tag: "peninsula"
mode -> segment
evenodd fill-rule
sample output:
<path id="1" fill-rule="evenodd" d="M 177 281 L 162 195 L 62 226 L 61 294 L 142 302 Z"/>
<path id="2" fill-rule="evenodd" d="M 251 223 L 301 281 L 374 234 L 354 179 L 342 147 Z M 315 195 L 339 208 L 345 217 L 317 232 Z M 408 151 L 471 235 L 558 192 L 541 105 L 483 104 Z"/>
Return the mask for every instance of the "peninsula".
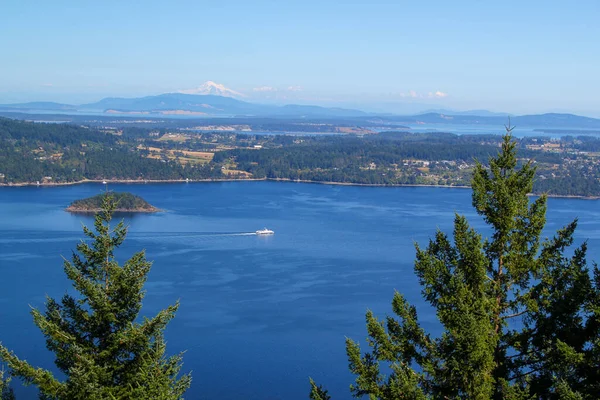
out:
<path id="1" fill-rule="evenodd" d="M 107 192 L 91 197 L 74 201 L 66 209 L 66 211 L 74 213 L 96 213 L 101 211 L 104 197 L 110 194 L 114 199 L 117 205 L 115 212 L 132 212 L 151 213 L 160 211 L 159 209 L 153 206 L 140 197 L 127 192 Z"/>

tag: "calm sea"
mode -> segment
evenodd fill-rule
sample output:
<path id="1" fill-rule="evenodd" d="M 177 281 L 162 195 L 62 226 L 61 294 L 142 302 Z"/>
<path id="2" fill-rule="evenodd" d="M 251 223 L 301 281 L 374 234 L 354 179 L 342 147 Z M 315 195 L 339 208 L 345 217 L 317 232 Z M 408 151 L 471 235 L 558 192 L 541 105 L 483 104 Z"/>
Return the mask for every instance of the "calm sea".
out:
<path id="1" fill-rule="evenodd" d="M 420 298 L 420 288 L 413 274 L 414 242 L 425 245 L 437 228 L 451 233 L 454 211 L 465 214 L 478 230 L 485 227 L 471 207 L 470 190 L 435 188 L 379 188 L 267 182 L 233 182 L 193 184 L 111 185 L 112 190 L 134 192 L 165 211 L 161 213 L 126 217 L 131 232 L 118 256 L 122 259 L 143 248 L 154 264 L 147 283 L 143 314 L 149 316 L 179 299 L 182 307 L 166 333 L 170 353 L 186 350 L 184 370 L 193 372 L 193 384 L 186 399 L 308 399 L 308 376 L 327 386 L 335 399 L 350 399 L 348 386 L 354 380 L 347 370 L 344 342 L 346 336 L 365 343 L 364 311 L 371 309 L 383 318 L 389 311 L 394 289 L 402 292 L 417 306 L 425 328 L 437 330 L 436 317 Z M 98 194 L 103 188 L 99 183 L 64 187 L 42 188 L 0 188 L 0 340 L 23 358 L 44 368 L 53 368 L 52 354 L 46 351 L 44 340 L 30 318 L 30 306 L 42 308 L 46 296 L 61 297 L 70 286 L 63 274 L 61 256 L 68 258 L 82 236 L 81 225 L 92 223 L 91 217 L 71 215 L 63 210 L 72 200 Z M 598 202 L 572 199 L 549 199 L 548 233 L 579 216 L 578 242 L 589 239 L 591 260 L 600 260 L 600 210 Z M 35 390 L 15 385 L 20 398 L 35 398 Z M 276 232 L 271 238 L 247 234 L 266 227 Z"/>

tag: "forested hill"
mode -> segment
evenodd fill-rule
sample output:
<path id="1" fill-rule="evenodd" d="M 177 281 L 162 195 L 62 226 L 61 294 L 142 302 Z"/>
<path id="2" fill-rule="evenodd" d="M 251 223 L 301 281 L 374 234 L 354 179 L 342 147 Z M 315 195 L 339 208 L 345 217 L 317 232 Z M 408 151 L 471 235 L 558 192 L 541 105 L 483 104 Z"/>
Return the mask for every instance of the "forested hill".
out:
<path id="1" fill-rule="evenodd" d="M 209 178 L 214 175 L 209 167 L 193 165 L 185 167 L 177 163 L 148 158 L 139 152 L 134 143 L 127 141 L 120 137 L 84 127 L 62 124 L 33 123 L 0 118 L 0 183 L 8 184 L 15 183 L 34 183 L 72 182 L 88 179 L 141 179 L 158 180 L 195 179 Z"/>
<path id="2" fill-rule="evenodd" d="M 353 184 L 400 185 L 407 184 L 461 186 L 469 185 L 477 159 L 484 163 L 498 152 L 501 135 L 457 135 L 446 133 L 412 133 L 404 131 L 362 135 L 349 134 L 300 136 L 284 135 L 262 135 L 217 131 L 191 131 L 186 128 L 144 128 L 131 126 L 92 128 L 63 124 L 38 124 L 0 118 L 0 185 L 69 183 L 90 180 L 127 180 L 140 181 L 250 179 L 270 179 Z M 600 197 L 600 139 L 588 135 L 554 140 L 546 138 L 516 138 L 522 163 L 532 159 L 538 168 L 533 193 L 575 196 Z"/>

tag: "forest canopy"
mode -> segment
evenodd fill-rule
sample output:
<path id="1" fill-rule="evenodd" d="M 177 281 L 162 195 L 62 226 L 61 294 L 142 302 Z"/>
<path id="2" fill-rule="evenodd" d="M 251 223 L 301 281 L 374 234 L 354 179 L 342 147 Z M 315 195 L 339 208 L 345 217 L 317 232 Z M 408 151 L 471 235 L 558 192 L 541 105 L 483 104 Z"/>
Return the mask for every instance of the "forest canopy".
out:
<path id="1" fill-rule="evenodd" d="M 496 154 L 501 143 L 500 135 L 459 135 L 441 132 L 419 133 L 404 131 L 389 131 L 361 135 L 357 134 L 265 135 L 227 131 L 195 131 L 189 128 L 178 128 L 178 121 L 171 122 L 171 128 L 106 126 L 80 126 L 58 123 L 34 123 L 0 118 L 0 185 L 40 184 L 47 185 L 89 181 L 211 181 L 241 179 L 262 179 L 374 185 L 424 185 L 469 186 L 477 160 L 485 164 L 487 159 Z M 534 194 L 565 196 L 600 197 L 600 138 L 565 136 L 559 140 L 546 137 L 527 137 L 515 139 L 521 165 L 532 160 L 536 165 L 537 171 L 532 190 Z"/>

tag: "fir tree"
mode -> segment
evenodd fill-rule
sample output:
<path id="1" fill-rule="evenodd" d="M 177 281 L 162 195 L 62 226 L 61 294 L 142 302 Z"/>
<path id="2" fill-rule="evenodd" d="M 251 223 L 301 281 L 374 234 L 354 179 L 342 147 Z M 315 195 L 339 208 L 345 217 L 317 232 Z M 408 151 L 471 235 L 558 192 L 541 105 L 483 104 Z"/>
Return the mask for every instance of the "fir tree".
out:
<path id="1" fill-rule="evenodd" d="M 0 400 L 13 400 L 15 399 L 13 390 L 10 386 L 10 377 L 5 377 L 5 374 L 3 369 L 1 370 L 0 371 Z"/>
<path id="2" fill-rule="evenodd" d="M 328 395 L 328 391 L 324 389 L 321 385 L 317 385 L 312 379 L 310 379 L 311 391 L 309 395 L 310 400 L 329 400 L 332 398 Z"/>
<path id="3" fill-rule="evenodd" d="M 435 310 L 444 331 L 436 338 L 419 326 L 417 312 L 400 293 L 395 293 L 391 307 L 396 317 L 379 320 L 369 311 L 366 315 L 369 351 L 363 355 L 358 344 L 347 338 L 346 347 L 351 372 L 357 376 L 351 391 L 355 397 L 367 396 L 372 399 L 597 399 L 600 393 L 600 273 L 595 264 L 592 272 L 586 263 L 586 243 L 566 254 L 572 244 L 577 221 L 558 231 L 555 237 L 542 241 L 541 235 L 545 222 L 547 197 L 542 196 L 530 202 L 528 196 L 532 188 L 535 172 L 532 161 L 519 166 L 511 130 L 508 126 L 499 154 L 490 160 L 489 168 L 477 163 L 472 182 L 473 206 L 491 228 L 493 234 L 487 240 L 471 228 L 465 216 L 455 215 L 453 240 L 439 230 L 426 248 L 416 247 L 415 271 L 423 288 L 422 295 Z"/>
<path id="4" fill-rule="evenodd" d="M 64 269 L 75 290 L 81 294 L 77 297 L 67 294 L 59 302 L 48 297 L 44 314 L 36 309 L 32 311 L 34 322 L 45 336 L 48 349 L 55 353 L 57 366 L 66 378 L 62 382 L 49 371 L 31 366 L 27 361 L 21 360 L 4 346 L 0 346 L 0 356 L 7 364 L 12 375 L 21 378 L 25 384 L 32 384 L 38 387 L 42 398 L 51 399 L 179 399 L 190 385 L 191 375 L 178 376 L 181 366 L 182 355 L 166 357 L 163 333 L 168 322 L 173 318 L 178 307 L 178 303 L 161 311 L 153 318 L 140 320 L 139 314 L 144 296 L 143 287 L 152 264 L 146 260 L 144 251 L 135 254 L 121 266 L 115 259 L 114 252 L 125 240 L 127 229 L 122 220 L 112 230 L 110 224 L 115 206 L 112 196 L 104 196 L 103 211 L 95 216 L 95 232 L 84 226 L 84 233 L 91 241 L 81 241 L 73 255 L 71 261 L 65 260 Z"/>

